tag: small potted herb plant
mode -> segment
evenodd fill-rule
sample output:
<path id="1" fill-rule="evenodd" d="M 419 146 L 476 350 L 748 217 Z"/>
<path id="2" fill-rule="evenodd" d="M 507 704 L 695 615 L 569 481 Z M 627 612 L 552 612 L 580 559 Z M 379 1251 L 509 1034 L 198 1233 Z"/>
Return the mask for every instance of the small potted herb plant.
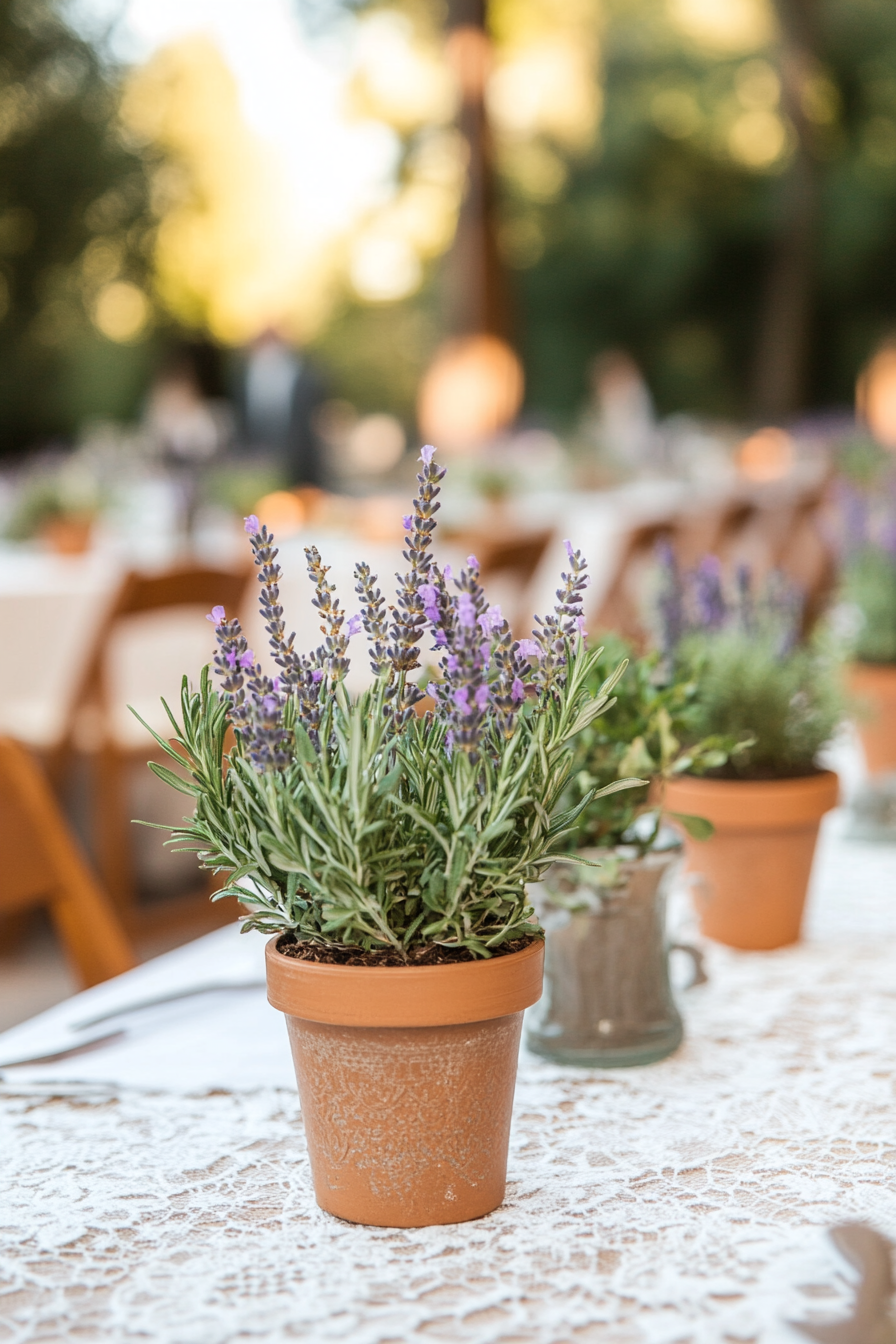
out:
<path id="1" fill-rule="evenodd" d="M 733 591 L 725 591 L 719 561 L 709 556 L 692 574 L 681 576 L 670 561 L 666 566 L 661 606 L 666 657 L 688 668 L 697 685 L 692 729 L 695 741 L 714 735 L 751 738 L 749 744 L 700 778 L 688 771 L 668 782 L 666 805 L 676 812 L 695 813 L 711 821 L 715 831 L 709 839 L 686 838 L 690 866 L 703 876 L 696 893 L 702 929 L 707 936 L 742 949 L 768 949 L 798 941 L 820 819 L 838 801 L 837 775 L 817 765 L 818 754 L 839 724 L 843 710 L 837 654 L 824 629 L 808 642 L 800 642 L 801 604 L 798 593 L 779 576 L 772 576 L 760 593 L 754 593 L 748 572 L 740 570 Z"/>
<path id="2" fill-rule="evenodd" d="M 610 704 L 611 684 L 591 690 L 596 652 L 586 651 L 581 631 L 585 562 L 572 545 L 554 613 L 539 621 L 533 639 L 516 641 L 497 608 L 488 605 L 473 556 L 457 577 L 430 556 L 442 471 L 426 447 L 412 514 L 405 518 L 407 570 L 389 610 L 366 564 L 354 570 L 360 613 L 347 620 L 315 547 L 305 550 L 325 639 L 312 653 L 299 654 L 285 628 L 273 538 L 254 516 L 245 520 L 261 581 L 260 599 L 278 675 L 265 674 L 235 620 L 214 609 L 221 691 L 214 690 L 206 668 L 198 693 L 185 686 L 173 744 L 155 739 L 191 772 L 187 781 L 161 765 L 150 768 L 194 800 L 195 812 L 172 834 L 229 879 L 216 897 L 235 896 L 250 909 L 243 927 L 272 934 L 266 951 L 269 1001 L 286 1014 L 318 1203 L 349 1221 L 389 1226 L 453 1223 L 484 1215 L 503 1199 L 511 1107 L 523 1010 L 541 995 L 543 942 L 526 890 L 558 856 L 579 809 L 561 804 L 572 761 L 572 739 Z M 349 640 L 364 628 L 373 684 L 355 699 L 345 690 Z M 424 692 L 412 679 L 423 639 L 431 639 L 440 674 L 428 687 L 435 709 L 417 714 Z"/>
<path id="3" fill-rule="evenodd" d="M 857 724 L 869 771 L 873 775 L 896 770 L 896 467 L 891 456 L 869 440 L 856 440 L 845 445 L 840 456 L 840 472 L 833 489 L 836 522 L 841 555 L 841 597 L 855 615 L 852 643 L 853 662 L 849 670 L 849 684 L 858 702 Z"/>
<path id="4" fill-rule="evenodd" d="M 681 850 L 678 834 L 663 819 L 677 821 L 693 838 L 706 840 L 713 827 L 700 817 L 665 813 L 666 782 L 687 771 L 702 771 L 724 765 L 738 744 L 724 736 L 694 741 L 697 683 L 688 673 L 653 654 L 629 663 L 614 689 L 616 700 L 612 714 L 595 721 L 579 733 L 566 802 L 579 816 L 565 844 L 579 858 L 597 866 L 556 862 L 544 876 L 546 944 L 545 993 L 527 1022 L 526 1045 L 536 1053 L 561 1062 L 604 1067 L 650 1063 L 671 1053 L 682 1040 L 682 1023 L 669 983 L 665 903 Z M 612 636 L 591 672 L 594 689 L 630 651 Z M 634 774 L 648 778 L 649 785 L 608 795 L 602 791 L 609 782 Z M 703 978 L 697 950 L 675 943 L 695 958 L 695 979 Z"/>

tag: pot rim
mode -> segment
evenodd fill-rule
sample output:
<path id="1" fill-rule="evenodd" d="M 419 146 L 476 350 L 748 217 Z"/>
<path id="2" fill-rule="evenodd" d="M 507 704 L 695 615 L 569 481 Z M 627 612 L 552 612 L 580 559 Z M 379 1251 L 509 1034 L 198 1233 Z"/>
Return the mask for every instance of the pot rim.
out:
<path id="1" fill-rule="evenodd" d="M 276 945 L 282 933 L 268 940 L 265 953 L 269 1003 L 289 1016 L 330 1025 L 365 1027 L 428 1027 L 478 1022 L 519 1013 L 539 1000 L 542 991 L 544 940 L 538 937 L 521 951 L 483 960 L 418 967 L 366 967 L 329 965 L 302 961 L 279 953 Z"/>
<path id="2" fill-rule="evenodd" d="M 705 816 L 717 829 L 746 831 L 763 829 L 782 830 L 817 825 L 824 813 L 837 805 L 839 794 L 839 777 L 832 770 L 820 770 L 810 775 L 768 780 L 707 779 L 703 777 L 684 775 L 668 782 L 664 804 L 667 809 Z"/>

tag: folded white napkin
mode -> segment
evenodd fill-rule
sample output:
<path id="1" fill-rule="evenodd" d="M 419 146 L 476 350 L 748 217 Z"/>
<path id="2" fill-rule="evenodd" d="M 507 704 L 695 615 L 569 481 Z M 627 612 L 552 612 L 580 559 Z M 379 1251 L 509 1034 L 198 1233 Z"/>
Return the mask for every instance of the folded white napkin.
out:
<path id="1" fill-rule="evenodd" d="M 4 1086 L 87 1084 L 191 1094 L 219 1090 L 240 1092 L 270 1087 L 296 1089 L 283 1016 L 268 1005 L 264 985 L 264 938 L 256 933 L 241 935 L 235 923 L 155 959 L 119 977 L 77 995 L 0 1036 L 0 1072 Z M 77 1055 L 65 1053 L 93 1045 Z M 46 1062 L 15 1065 L 28 1059 Z"/>

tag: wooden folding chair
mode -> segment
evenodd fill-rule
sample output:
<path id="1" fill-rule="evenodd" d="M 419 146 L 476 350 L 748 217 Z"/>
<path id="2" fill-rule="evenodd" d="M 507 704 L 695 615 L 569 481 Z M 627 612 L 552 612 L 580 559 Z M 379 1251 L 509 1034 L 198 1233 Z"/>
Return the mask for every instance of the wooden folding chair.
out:
<path id="1" fill-rule="evenodd" d="M 129 772 L 136 763 L 143 763 L 154 753 L 151 742 L 137 752 L 117 742 L 113 726 L 113 711 L 107 669 L 109 642 L 120 623 L 126 618 L 145 613 L 180 608 L 195 608 L 198 622 L 211 607 L 221 604 L 231 616 L 240 609 L 252 571 L 238 573 L 193 566 L 171 570 L 159 575 L 127 574 L 98 634 L 79 691 L 75 697 L 66 744 L 69 754 L 79 720 L 88 715 L 94 738 L 92 753 L 95 766 L 92 830 L 97 865 L 107 891 L 128 925 L 136 923 L 136 893 L 130 812 L 127 805 Z"/>
<path id="2" fill-rule="evenodd" d="M 46 906 L 67 953 L 85 987 L 123 973 L 137 964 L 133 950 L 108 898 L 97 883 L 63 817 L 45 776 L 28 750 L 10 738 L 0 737 L 0 914 L 15 916 L 34 907 Z"/>

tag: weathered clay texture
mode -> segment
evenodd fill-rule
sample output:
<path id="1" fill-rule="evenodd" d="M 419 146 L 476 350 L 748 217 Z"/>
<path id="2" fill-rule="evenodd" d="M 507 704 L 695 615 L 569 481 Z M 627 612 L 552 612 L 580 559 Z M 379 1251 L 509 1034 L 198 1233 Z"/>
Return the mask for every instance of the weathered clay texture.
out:
<path id="1" fill-rule="evenodd" d="M 349 1221 L 388 1227 L 412 1227 L 468 1221 L 496 1209 L 503 1201 L 510 1121 L 523 1012 L 541 995 L 544 942 L 535 937 L 524 950 L 480 961 L 421 968 L 332 967 L 283 956 L 274 937 L 266 948 L 268 1000 L 286 1015 L 302 1106 L 316 1196 L 320 1207 Z"/>
<path id="2" fill-rule="evenodd" d="M 287 1017 L 318 1204 L 327 1211 L 349 1220 L 382 1226 L 408 1227 L 459 1222 L 479 1217 L 500 1206 L 504 1196 L 507 1155 L 522 1013 L 485 1022 L 422 1028 L 362 1028 L 326 1025 Z"/>

